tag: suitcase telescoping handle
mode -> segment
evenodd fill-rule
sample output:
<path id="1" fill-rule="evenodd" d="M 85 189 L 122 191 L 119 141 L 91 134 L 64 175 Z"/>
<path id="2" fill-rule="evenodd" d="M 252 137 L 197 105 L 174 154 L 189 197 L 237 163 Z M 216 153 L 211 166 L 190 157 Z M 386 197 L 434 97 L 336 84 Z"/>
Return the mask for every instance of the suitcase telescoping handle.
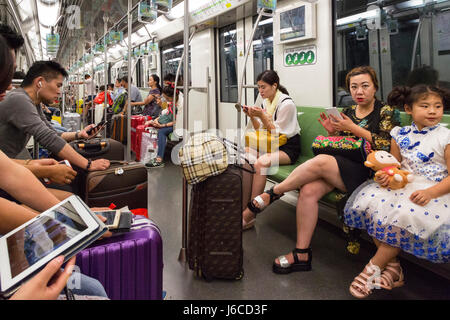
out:
<path id="1" fill-rule="evenodd" d="M 241 165 L 241 161 L 237 161 L 232 165 L 252 174 L 256 172 L 253 165 L 250 162 L 245 155 L 245 151 L 241 149 L 239 153 L 238 147 L 239 148 L 237 144 L 231 141 L 224 138 L 223 137 L 223 141 L 227 149 L 230 148 L 236 151 L 236 156 L 245 161 L 250 166 L 251 170 L 248 169 Z"/>
<path id="2" fill-rule="evenodd" d="M 109 141 L 103 141 L 99 139 L 95 141 L 80 141 L 73 144 L 74 149 L 80 154 L 85 157 L 88 158 L 98 157 L 107 153 L 110 151 L 111 146 Z"/>

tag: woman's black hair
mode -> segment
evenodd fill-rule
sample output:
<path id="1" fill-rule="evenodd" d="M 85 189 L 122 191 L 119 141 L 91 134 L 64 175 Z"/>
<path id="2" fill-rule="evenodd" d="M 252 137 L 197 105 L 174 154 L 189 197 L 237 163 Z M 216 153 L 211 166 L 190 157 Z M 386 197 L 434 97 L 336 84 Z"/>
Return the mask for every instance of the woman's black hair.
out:
<path id="1" fill-rule="evenodd" d="M 165 95 L 172 98 L 174 95 L 174 85 L 167 85 L 169 86 L 164 86 L 164 88 L 162 90 L 162 94 L 166 94 Z M 177 88 L 176 95 L 176 103 L 178 100 L 179 95 L 179 91 Z"/>
<path id="2" fill-rule="evenodd" d="M 276 71 L 271 70 L 267 70 L 258 75 L 256 81 L 262 81 L 269 84 L 270 85 L 277 84 L 277 89 L 281 91 L 283 93 L 287 95 L 289 95 L 289 93 L 285 87 L 280 84 L 280 79 Z"/>
<path id="3" fill-rule="evenodd" d="M 11 85 L 14 73 L 14 61 L 12 53 L 11 55 L 11 50 L 7 43 L 5 38 L 2 36 L 0 36 L 0 60 L 3 65 L 0 72 L 0 93 L 4 93 L 10 85 Z"/>
<path id="4" fill-rule="evenodd" d="M 444 110 L 450 107 L 450 93 L 448 90 L 431 85 L 420 84 L 411 88 L 407 86 L 400 86 L 394 87 L 388 96 L 387 100 L 389 105 L 402 109 L 407 105 L 412 108 L 413 104 L 425 95 L 432 94 L 436 94 L 442 98 Z"/>
<path id="5" fill-rule="evenodd" d="M 154 78 L 153 79 L 156 83 L 156 85 L 160 92 L 162 92 L 162 87 L 160 85 L 160 79 L 158 75 L 156 74 L 152 74 L 150 77 Z"/>

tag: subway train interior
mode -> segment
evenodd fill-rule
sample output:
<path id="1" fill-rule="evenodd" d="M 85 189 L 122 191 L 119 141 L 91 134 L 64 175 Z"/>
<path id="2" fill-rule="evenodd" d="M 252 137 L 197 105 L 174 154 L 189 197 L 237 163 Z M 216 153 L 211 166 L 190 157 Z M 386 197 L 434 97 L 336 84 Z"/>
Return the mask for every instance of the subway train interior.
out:
<path id="1" fill-rule="evenodd" d="M 354 280 L 379 250 L 368 233 L 345 225 L 343 210 L 349 195 L 335 189 L 318 201 L 318 219 L 310 243 L 314 255 L 311 271 L 277 274 L 274 264 L 277 257 L 288 254 L 297 244 L 301 187 L 294 187 L 260 214 L 249 230 L 241 229 L 242 213 L 250 200 L 241 191 L 238 203 L 244 208 L 229 221 L 237 217 L 238 229 L 215 213 L 214 218 L 202 216 L 213 211 L 224 212 L 235 205 L 231 200 L 222 202 L 212 197 L 215 191 L 199 185 L 213 178 L 200 182 L 188 181 L 187 174 L 193 174 L 178 155 L 186 155 L 191 137 L 208 132 L 225 144 L 228 153 L 227 168 L 212 175 L 216 178 L 239 167 L 237 160 L 247 141 L 244 137 L 254 123 L 248 115 L 248 108 L 262 105 L 265 99 L 261 83 L 274 85 L 258 76 L 269 70 L 276 71 L 281 85 L 288 91 L 300 132 L 301 152 L 297 162 L 287 165 L 281 164 L 267 173 L 263 192 L 281 183 L 300 165 L 313 157 L 311 146 L 315 136 L 327 134 L 320 124 L 320 114 L 329 108 L 346 108 L 359 104 L 349 85 L 351 69 L 369 65 L 377 77 L 376 100 L 386 104 L 393 88 L 424 83 L 445 92 L 450 89 L 450 0 L 194 0 L 0 0 L 0 24 L 6 25 L 23 38 L 23 45 L 15 50 L 15 72 L 11 83 L 16 89 L 8 90 L 0 109 L 21 85 L 29 70 L 38 61 L 56 61 L 67 71 L 56 99 L 50 106 L 50 122 L 64 131 L 76 131 L 75 139 L 85 133 L 84 127 L 94 124 L 100 129 L 97 138 L 76 144 L 87 159 L 89 141 L 105 141 L 111 149 L 118 147 L 109 140 L 119 141 L 121 155 L 107 160 L 112 169 L 110 188 L 134 166 L 142 167 L 139 190 L 141 214 L 148 215 L 147 225 L 137 227 L 134 214 L 129 234 L 152 227 L 160 236 L 158 264 L 152 260 L 155 254 L 142 251 L 124 252 L 114 268 L 112 253 L 100 259 L 94 243 L 77 255 L 77 267 L 102 283 L 110 299 L 213 300 L 353 300 L 351 283 L 365 284 L 365 279 Z M 444 262 L 402 250 L 398 254 L 405 285 L 386 290 L 375 285 L 367 298 L 373 300 L 450 300 L 450 262 L 448 247 Z M 109 203 L 132 209 L 135 193 L 117 189 L 115 196 L 106 188 L 103 193 L 108 202 L 96 202 L 87 192 L 111 178 L 94 178 L 93 170 L 86 175 L 91 182 L 71 181 L 83 184 L 83 194 L 68 189 L 92 207 L 109 207 Z M 16 157 L 27 161 L 54 156 L 37 137 L 29 134 L 25 150 Z M 154 100 L 162 106 L 162 115 L 172 116 L 170 121 L 145 129 L 151 118 L 146 118 L 137 127 L 135 121 Z M 225 245 L 204 254 L 210 266 L 198 269 L 199 260 L 190 256 L 198 253 L 193 247 L 203 241 L 204 246 L 217 242 Z M 232 277 L 208 276 L 206 272 L 221 270 L 238 258 L 241 267 L 238 275 Z M 443 236 L 449 244 L 450 210 L 446 204 L 437 214 L 445 217 Z M 117 82 L 127 94 L 122 97 L 127 108 L 115 113 Z M 447 101 L 438 126 L 450 129 L 450 109 Z M 161 149 L 161 138 L 165 143 L 162 157 L 153 149 L 142 149 L 146 137 Z M 138 285 L 154 286 L 157 281 L 156 295 L 142 296 Z M 405 126 L 411 125 L 410 115 L 402 108 L 394 108 Z M 111 248 L 122 240 L 120 233 L 112 236 L 104 247 Z M 224 182 L 209 185 L 211 189 L 232 188 Z M 100 159 L 98 155 L 87 163 L 86 172 Z M 83 265 L 85 250 L 90 250 L 89 266 Z M 230 243 L 237 246 L 238 253 L 226 251 Z M 444 179 L 447 188 L 442 197 L 449 199 L 449 181 Z M 80 123 L 67 125 L 74 114 Z M 211 238 L 192 232 L 204 229 Z M 174 132 L 160 135 L 171 124 Z M 142 250 L 157 250 L 154 243 Z M 444 153 L 449 157 L 450 139 Z M 120 282 L 121 294 L 113 292 Z M 105 94 L 112 101 L 105 107 Z M 366 286 L 356 295 L 368 293 Z M 122 280 L 128 276 L 133 273 L 133 280 Z M 433 161 L 431 152 L 425 161 Z M 155 80 L 161 87 L 155 90 Z"/>

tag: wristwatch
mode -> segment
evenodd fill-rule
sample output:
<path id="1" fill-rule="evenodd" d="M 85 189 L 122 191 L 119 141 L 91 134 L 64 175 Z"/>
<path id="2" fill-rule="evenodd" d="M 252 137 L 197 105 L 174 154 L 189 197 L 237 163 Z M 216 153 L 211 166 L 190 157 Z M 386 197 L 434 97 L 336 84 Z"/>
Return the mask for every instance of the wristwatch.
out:
<path id="1" fill-rule="evenodd" d="M 86 168 L 85 171 L 89 171 L 90 165 L 91 167 L 92 160 L 90 159 L 88 159 L 88 163 Z"/>
<path id="2" fill-rule="evenodd" d="M 75 134 L 75 140 L 78 140 L 79 139 L 79 135 L 78 135 L 80 131 L 78 130 Z"/>

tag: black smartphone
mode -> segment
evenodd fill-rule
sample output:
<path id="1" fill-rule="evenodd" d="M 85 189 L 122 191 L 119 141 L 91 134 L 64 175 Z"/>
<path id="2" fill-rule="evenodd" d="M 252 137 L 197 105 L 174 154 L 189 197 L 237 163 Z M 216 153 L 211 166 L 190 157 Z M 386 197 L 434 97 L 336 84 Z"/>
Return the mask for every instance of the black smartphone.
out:
<path id="1" fill-rule="evenodd" d="M 105 125 L 108 121 L 104 122 L 106 121 L 103 120 L 101 121 L 94 127 L 93 127 L 86 132 L 88 133 L 86 134 L 91 135 L 94 130 L 101 127 Z"/>

